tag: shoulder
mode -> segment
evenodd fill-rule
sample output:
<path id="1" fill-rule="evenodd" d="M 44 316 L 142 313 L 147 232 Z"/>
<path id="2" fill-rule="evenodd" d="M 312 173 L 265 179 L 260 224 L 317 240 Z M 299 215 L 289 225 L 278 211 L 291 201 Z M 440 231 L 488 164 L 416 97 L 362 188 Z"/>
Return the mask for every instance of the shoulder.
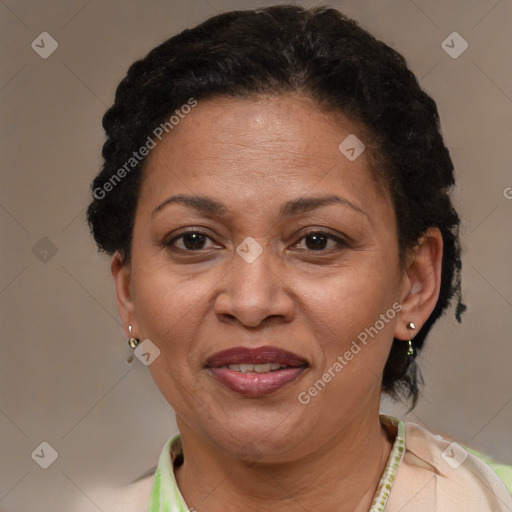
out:
<path id="1" fill-rule="evenodd" d="M 121 487 L 106 487 L 94 490 L 94 497 L 95 504 L 99 507 L 102 512 L 147 512 L 149 508 L 152 495 L 155 485 L 155 475 L 163 472 L 169 481 L 168 484 L 172 486 L 175 485 L 173 469 L 173 464 L 176 459 L 183 456 L 180 433 L 174 435 L 164 444 L 158 461 L 158 465 L 147 472 L 136 481 Z M 160 491 L 160 482 L 156 481 L 157 496 Z"/>
<path id="2" fill-rule="evenodd" d="M 131 484 L 121 487 L 107 487 L 95 489 L 91 495 L 95 504 L 99 507 L 102 512 L 148 512 L 154 476 L 151 474 L 142 478 Z"/>
<path id="3" fill-rule="evenodd" d="M 405 423 L 405 449 L 403 459 L 398 469 L 388 504 L 390 512 L 396 510 L 421 512 L 425 511 L 454 512 L 459 510 L 467 512 L 512 512 L 512 497 L 503 482 L 488 464 L 459 444 L 442 438 L 413 423 Z"/>
<path id="4" fill-rule="evenodd" d="M 147 512 L 149 505 L 152 488 L 153 485 L 154 475 L 150 475 L 143 478 L 138 481 L 119 489 L 117 507 L 110 512 L 135 512 Z"/>

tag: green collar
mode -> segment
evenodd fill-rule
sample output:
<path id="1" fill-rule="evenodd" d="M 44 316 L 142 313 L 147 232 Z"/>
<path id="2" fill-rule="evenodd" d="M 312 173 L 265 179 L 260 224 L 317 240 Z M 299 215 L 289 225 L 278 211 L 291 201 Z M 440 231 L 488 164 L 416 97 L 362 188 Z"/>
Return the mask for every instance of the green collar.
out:
<path id="1" fill-rule="evenodd" d="M 174 473 L 174 465 L 180 465 L 183 460 L 183 451 L 180 434 L 176 434 L 167 441 L 162 450 L 154 478 L 152 491 L 150 499 L 149 512 L 188 512 L 196 509 L 188 508 L 178 488 Z M 384 471 L 375 494 L 371 508 L 368 512 L 382 512 L 387 501 L 396 473 L 405 451 L 405 424 L 400 420 L 394 417 L 380 414 L 380 423 L 390 432 L 396 432 L 396 437 Z"/>

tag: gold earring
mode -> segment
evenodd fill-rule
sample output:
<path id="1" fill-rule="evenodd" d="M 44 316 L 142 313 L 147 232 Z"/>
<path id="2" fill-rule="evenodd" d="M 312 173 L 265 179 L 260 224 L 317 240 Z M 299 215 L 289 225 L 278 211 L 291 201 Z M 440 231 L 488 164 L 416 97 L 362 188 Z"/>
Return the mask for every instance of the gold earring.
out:
<path id="1" fill-rule="evenodd" d="M 412 341 L 412 339 L 411 339 L 409 340 L 408 341 L 408 349 L 407 354 L 409 362 L 409 365 L 414 360 L 417 354 L 416 349 Z M 407 328 L 413 330 L 417 328 L 413 322 L 408 322 L 407 327 Z"/>
<path id="2" fill-rule="evenodd" d="M 132 337 L 132 327 L 130 324 L 129 329 L 130 337 L 128 341 L 129 346 L 134 349 L 136 348 L 140 341 L 141 340 Z"/>

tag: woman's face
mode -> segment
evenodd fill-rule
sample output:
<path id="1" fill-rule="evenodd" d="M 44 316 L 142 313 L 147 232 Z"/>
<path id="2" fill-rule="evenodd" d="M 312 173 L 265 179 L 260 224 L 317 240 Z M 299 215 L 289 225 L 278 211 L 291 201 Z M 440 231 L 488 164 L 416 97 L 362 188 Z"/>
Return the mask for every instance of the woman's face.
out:
<path id="1" fill-rule="evenodd" d="M 337 146 L 351 134 L 365 141 L 357 127 L 342 116 L 336 118 L 319 110 L 312 101 L 296 96 L 251 99 L 216 99 L 201 102 L 149 153 L 135 219 L 131 263 L 123 268 L 127 289 L 125 322 L 132 324 L 135 337 L 152 340 L 161 353 L 149 366 L 153 379 L 176 413 L 180 430 L 189 429 L 226 452 L 235 454 L 249 441 L 258 446 L 259 456 L 272 460 L 285 459 L 314 450 L 316 443 L 325 442 L 354 423 L 378 414 L 383 369 L 395 334 L 395 326 L 408 279 L 399 264 L 395 214 L 388 195 L 378 187 L 369 170 L 369 148 L 354 160 L 350 148 L 343 154 Z M 271 372 L 271 366 L 226 367 L 230 364 L 271 363 L 288 366 Z M 221 357 L 212 357 L 228 349 L 240 349 Z"/>

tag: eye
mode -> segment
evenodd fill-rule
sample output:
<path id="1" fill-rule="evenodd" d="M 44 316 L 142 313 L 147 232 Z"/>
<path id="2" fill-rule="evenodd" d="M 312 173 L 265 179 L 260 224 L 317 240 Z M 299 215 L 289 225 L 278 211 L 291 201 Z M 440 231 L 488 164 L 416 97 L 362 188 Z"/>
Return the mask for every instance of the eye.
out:
<path id="1" fill-rule="evenodd" d="M 294 248 L 299 249 L 303 249 L 308 251 L 327 252 L 333 249 L 335 250 L 348 245 L 343 239 L 342 239 L 329 233 L 320 231 L 310 231 L 295 244 Z M 305 240 L 305 248 L 300 246 L 302 240 Z M 329 241 L 332 244 L 329 246 Z"/>
<path id="2" fill-rule="evenodd" d="M 207 249 L 210 247 L 204 247 L 208 240 L 213 241 L 206 233 L 199 231 L 188 231 L 180 234 L 180 235 L 173 238 L 168 242 L 165 243 L 165 246 L 185 251 L 197 251 Z"/>
<path id="3" fill-rule="evenodd" d="M 346 241 L 330 233 L 321 231 L 309 231 L 291 248 L 313 252 L 327 252 L 347 246 Z M 182 233 L 174 237 L 169 241 L 162 244 L 169 248 L 187 252 L 206 250 L 210 248 L 219 247 L 207 233 L 197 230 L 191 230 Z M 302 245 L 301 241 L 305 241 L 305 246 Z M 208 247 L 208 241 L 213 242 Z"/>

